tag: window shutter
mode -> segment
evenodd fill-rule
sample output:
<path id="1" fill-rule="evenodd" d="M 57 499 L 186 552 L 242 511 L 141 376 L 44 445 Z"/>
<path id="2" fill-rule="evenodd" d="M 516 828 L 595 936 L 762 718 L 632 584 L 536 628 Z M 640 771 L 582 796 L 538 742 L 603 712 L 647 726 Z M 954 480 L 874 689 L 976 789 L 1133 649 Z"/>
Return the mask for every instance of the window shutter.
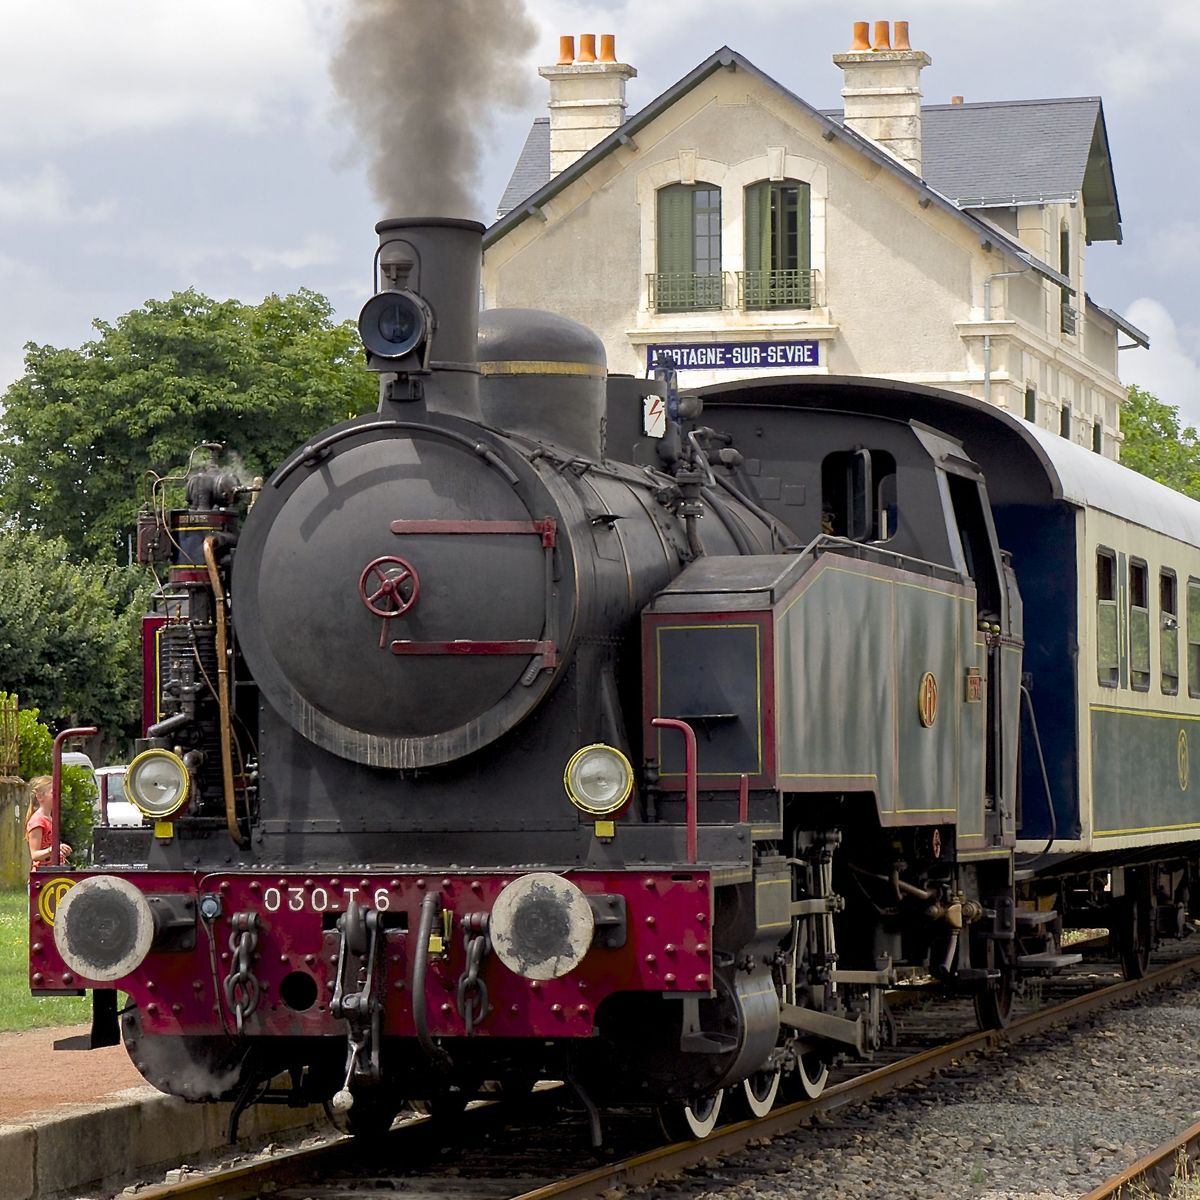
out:
<path id="1" fill-rule="evenodd" d="M 798 199 L 798 211 L 797 215 L 798 227 L 798 266 L 801 271 L 811 270 L 811 215 L 810 188 L 808 184 L 801 183 L 797 185 Z"/>
<path id="2" fill-rule="evenodd" d="M 745 191 L 745 268 L 747 272 L 769 269 L 770 263 L 769 243 L 770 235 L 770 183 L 763 182 L 747 187 Z"/>
<path id="3" fill-rule="evenodd" d="M 684 185 L 670 185 L 659 190 L 657 210 L 657 260 L 659 273 L 689 273 L 693 271 L 693 245 L 692 188 Z"/>

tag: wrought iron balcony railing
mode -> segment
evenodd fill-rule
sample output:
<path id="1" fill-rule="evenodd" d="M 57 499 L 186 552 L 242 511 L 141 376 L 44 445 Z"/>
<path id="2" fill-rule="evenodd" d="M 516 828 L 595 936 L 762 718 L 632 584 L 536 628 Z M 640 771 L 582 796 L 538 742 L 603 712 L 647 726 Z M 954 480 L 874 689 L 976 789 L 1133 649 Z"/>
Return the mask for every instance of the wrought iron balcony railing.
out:
<path id="1" fill-rule="evenodd" d="M 817 294 L 820 273 L 815 270 L 788 269 L 784 270 L 755 270 L 738 272 L 738 306 L 743 309 L 810 308 L 819 301 Z"/>
<path id="2" fill-rule="evenodd" d="M 659 312 L 672 312 L 721 309 L 724 305 L 724 273 L 659 272 L 647 275 L 649 308 Z"/>
<path id="3" fill-rule="evenodd" d="M 1077 331 L 1078 315 L 1078 310 L 1065 302 L 1061 304 L 1061 312 L 1060 329 L 1062 333 L 1070 335 L 1075 335 Z"/>

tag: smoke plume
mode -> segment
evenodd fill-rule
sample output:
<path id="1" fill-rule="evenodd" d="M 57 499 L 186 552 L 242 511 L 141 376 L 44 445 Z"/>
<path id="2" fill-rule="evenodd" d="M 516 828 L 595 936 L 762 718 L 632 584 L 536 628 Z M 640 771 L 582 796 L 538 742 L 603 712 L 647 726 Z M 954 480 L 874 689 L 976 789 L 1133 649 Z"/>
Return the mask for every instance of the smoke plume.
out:
<path id="1" fill-rule="evenodd" d="M 477 217 L 482 139 L 497 108 L 514 108 L 527 101 L 532 73 L 525 61 L 537 34 L 520 0 L 349 0 L 347 31 L 331 65 L 332 77 L 370 163 L 370 180 L 387 216 L 438 216 Z"/>

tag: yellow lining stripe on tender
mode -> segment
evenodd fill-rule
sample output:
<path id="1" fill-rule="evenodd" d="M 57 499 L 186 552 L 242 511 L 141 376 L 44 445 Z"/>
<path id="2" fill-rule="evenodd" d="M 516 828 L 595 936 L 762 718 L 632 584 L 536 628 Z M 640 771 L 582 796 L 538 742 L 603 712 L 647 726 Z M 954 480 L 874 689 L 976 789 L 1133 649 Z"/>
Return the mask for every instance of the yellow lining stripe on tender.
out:
<path id="1" fill-rule="evenodd" d="M 1200 828 L 1200 823 L 1191 822 L 1182 824 L 1138 828 L 1111 830 L 1098 830 L 1093 833 L 1094 838 L 1121 836 L 1173 831 L 1196 828 Z"/>
<path id="2" fill-rule="evenodd" d="M 1094 704 L 1089 706 L 1089 712 L 1099 712 L 1153 718 L 1195 722 L 1200 720 L 1200 715 L 1192 715 L 1185 713 L 1160 710 L 1149 710 L 1127 707 Z"/>
<path id="3" fill-rule="evenodd" d="M 605 379 L 608 373 L 605 367 L 594 364 L 540 360 L 508 360 L 479 362 L 480 373 L 485 376 L 495 375 L 500 376 L 550 375 L 576 376 Z"/>

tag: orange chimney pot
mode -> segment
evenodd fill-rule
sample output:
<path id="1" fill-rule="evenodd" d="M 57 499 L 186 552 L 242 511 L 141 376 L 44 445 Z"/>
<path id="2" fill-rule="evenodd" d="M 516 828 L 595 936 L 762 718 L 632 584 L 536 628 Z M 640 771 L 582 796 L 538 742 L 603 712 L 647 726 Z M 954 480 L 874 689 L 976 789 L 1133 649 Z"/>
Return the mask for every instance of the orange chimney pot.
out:
<path id="1" fill-rule="evenodd" d="M 580 46 L 578 55 L 575 61 L 579 63 L 593 63 L 597 61 L 596 50 L 596 41 L 595 34 L 581 34 L 580 39 Z"/>
<path id="2" fill-rule="evenodd" d="M 602 34 L 600 38 L 600 44 L 599 61 L 607 63 L 614 63 L 617 61 L 615 51 L 615 34 Z"/>
<path id="3" fill-rule="evenodd" d="M 891 50 L 889 21 L 876 21 L 874 29 L 873 50 Z"/>
<path id="4" fill-rule="evenodd" d="M 569 65 L 574 62 L 575 54 L 575 40 L 573 35 L 562 35 L 560 38 L 560 47 L 558 61 L 557 65 Z"/>
<path id="5" fill-rule="evenodd" d="M 868 38 L 869 22 L 865 21 L 858 21 L 853 23 L 853 38 L 850 52 L 871 50 L 871 46 Z"/>
<path id="6" fill-rule="evenodd" d="M 911 46 L 909 40 L 909 25 L 908 21 L 896 21 L 894 24 L 894 43 L 893 48 L 897 50 L 911 50 Z"/>
<path id="7" fill-rule="evenodd" d="M 961 95 L 955 95 L 951 97 L 951 105 L 962 105 L 964 102 L 964 97 Z"/>

